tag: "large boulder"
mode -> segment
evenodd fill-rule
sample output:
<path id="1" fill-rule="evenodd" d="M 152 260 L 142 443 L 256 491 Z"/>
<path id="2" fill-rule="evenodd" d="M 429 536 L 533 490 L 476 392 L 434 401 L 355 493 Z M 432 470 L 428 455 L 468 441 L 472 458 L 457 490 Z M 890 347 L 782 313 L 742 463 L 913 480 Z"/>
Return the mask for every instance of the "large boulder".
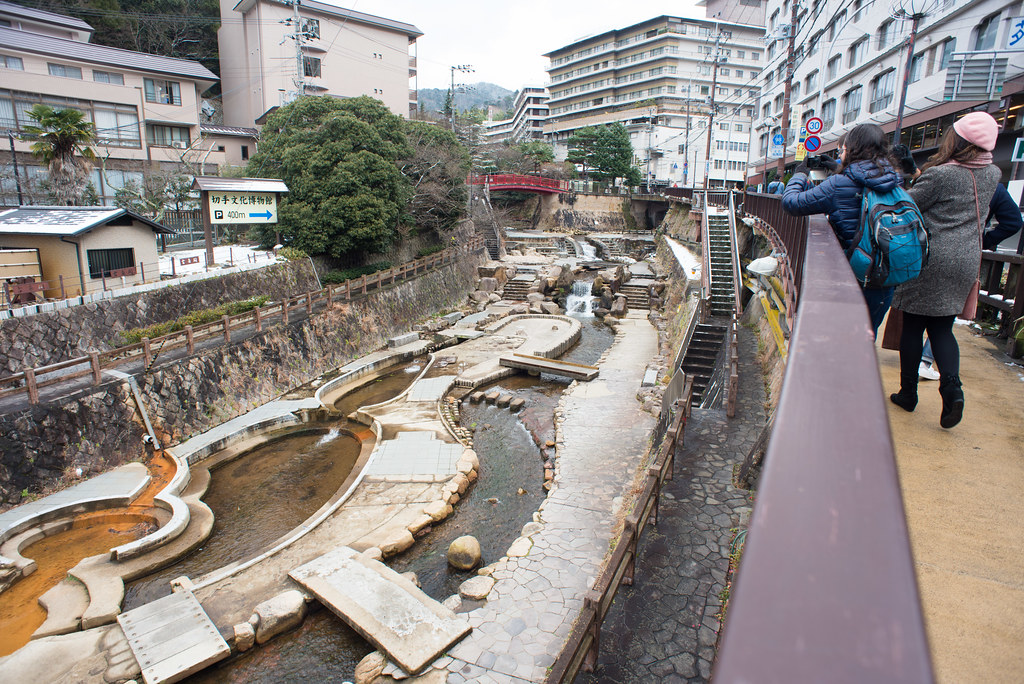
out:
<path id="1" fill-rule="evenodd" d="M 531 292 L 527 294 L 526 299 L 527 303 L 540 302 L 544 301 L 544 296 L 537 292 Z"/>
<path id="2" fill-rule="evenodd" d="M 619 318 L 625 317 L 628 311 L 628 298 L 624 295 L 616 295 L 610 311 L 610 315 Z"/>
<path id="3" fill-rule="evenodd" d="M 470 535 L 465 535 L 454 540 L 450 545 L 447 554 L 447 558 L 450 565 L 456 569 L 465 570 L 469 570 L 480 563 L 482 554 L 480 545 L 477 539 Z"/>
<path id="4" fill-rule="evenodd" d="M 303 621 L 307 608 L 303 594 L 296 590 L 289 590 L 257 605 L 254 611 L 259 620 L 256 632 L 256 639 L 259 644 L 263 644 L 278 635 L 296 627 Z"/>
<path id="5" fill-rule="evenodd" d="M 499 288 L 499 283 L 497 279 L 490 277 L 484 277 L 480 279 L 478 290 L 486 292 L 494 292 Z"/>
<path id="6" fill-rule="evenodd" d="M 505 265 L 496 261 L 491 261 L 479 267 L 478 268 L 478 275 L 482 278 L 494 278 L 500 285 L 504 285 L 510 277 L 514 277 L 514 274 L 510 275 Z"/>
<path id="7" fill-rule="evenodd" d="M 611 288 L 605 285 L 599 293 L 599 307 L 610 310 L 614 301 L 614 296 Z"/>
<path id="8" fill-rule="evenodd" d="M 545 301 L 540 303 L 541 308 L 546 314 L 553 315 L 559 315 L 562 313 L 562 309 L 554 302 Z"/>
<path id="9" fill-rule="evenodd" d="M 625 273 L 624 268 L 620 265 L 599 271 L 598 276 L 608 285 L 617 292 L 625 279 Z"/>
<path id="10" fill-rule="evenodd" d="M 534 301 L 529 303 L 529 313 L 534 314 L 541 314 L 545 313 L 543 307 L 544 301 Z"/>

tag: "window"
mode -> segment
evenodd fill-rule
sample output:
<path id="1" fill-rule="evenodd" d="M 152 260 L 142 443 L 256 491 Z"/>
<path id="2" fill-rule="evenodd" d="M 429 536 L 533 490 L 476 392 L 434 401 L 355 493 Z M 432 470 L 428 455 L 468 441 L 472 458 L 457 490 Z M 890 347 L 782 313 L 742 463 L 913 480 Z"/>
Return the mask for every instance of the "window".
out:
<path id="1" fill-rule="evenodd" d="M 852 68 L 862 63 L 865 59 L 868 41 L 867 36 L 854 43 L 849 50 L 848 68 Z"/>
<path id="2" fill-rule="evenodd" d="M 318 19 L 308 18 L 301 18 L 301 24 L 302 32 L 308 39 L 318 39 L 321 37 L 320 32 L 320 23 Z"/>
<path id="3" fill-rule="evenodd" d="M 187 147 L 190 139 L 189 134 L 189 128 L 185 127 L 181 127 L 160 125 L 147 125 L 147 140 L 150 145 L 159 146 Z"/>
<path id="4" fill-rule="evenodd" d="M 923 52 L 915 55 L 912 60 L 909 77 L 909 82 L 911 83 L 919 81 L 922 77 L 925 65 L 927 54 L 927 52 Z"/>
<path id="5" fill-rule="evenodd" d="M 861 99 L 863 90 L 862 86 L 858 86 L 848 91 L 843 97 L 843 116 L 842 123 L 847 124 L 857 119 L 860 113 Z"/>
<path id="6" fill-rule="evenodd" d="M 755 61 L 759 61 L 761 57 L 761 55 L 759 51 L 752 51 L 751 54 L 751 59 Z"/>
<path id="7" fill-rule="evenodd" d="M 23 60 L 19 57 L 12 56 L 0 55 L 0 67 L 17 70 L 24 70 Z"/>
<path id="8" fill-rule="evenodd" d="M 93 103 L 92 118 L 95 126 L 97 143 L 113 146 L 128 147 L 141 147 L 138 116 L 135 106 L 101 103 Z"/>
<path id="9" fill-rule="evenodd" d="M 766 85 L 769 86 L 773 85 L 774 81 L 774 71 L 773 71 L 766 73 Z"/>
<path id="10" fill-rule="evenodd" d="M 743 130 L 743 125 L 741 124 L 734 124 L 734 130 L 737 132 L 742 132 Z"/>
<path id="11" fill-rule="evenodd" d="M 883 50 L 894 45 L 897 41 L 897 25 L 894 20 L 888 19 L 879 26 L 878 33 L 878 49 Z"/>
<path id="12" fill-rule="evenodd" d="M 827 67 L 827 80 L 830 81 L 838 77 L 841 64 L 841 56 L 837 55 L 829 60 Z"/>
<path id="13" fill-rule="evenodd" d="M 771 105 L 769 104 L 765 104 L 762 108 L 762 117 L 766 118 L 770 116 L 771 114 Z"/>
<path id="14" fill-rule="evenodd" d="M 728 123 L 721 123 L 719 128 L 723 131 L 729 131 L 730 129 L 730 124 Z"/>
<path id="15" fill-rule="evenodd" d="M 82 80 L 82 70 L 78 67 L 70 66 L 52 63 L 48 63 L 48 71 L 50 75 L 55 76 L 78 79 Z"/>
<path id="16" fill-rule="evenodd" d="M 777 112 L 782 110 L 783 106 L 784 94 L 779 94 L 774 100 L 774 108 Z"/>
<path id="17" fill-rule="evenodd" d="M 890 69 L 877 77 L 871 81 L 871 99 L 869 105 L 869 112 L 872 113 L 885 109 L 892 103 L 895 83 L 895 69 Z"/>
<path id="18" fill-rule="evenodd" d="M 798 100 L 800 96 L 801 86 L 800 81 L 792 82 L 791 89 L 791 100 Z"/>
<path id="19" fill-rule="evenodd" d="M 319 58 L 304 56 L 303 59 L 303 65 L 304 75 L 307 77 L 321 77 L 321 59 Z"/>
<path id="20" fill-rule="evenodd" d="M 820 32 L 810 38 L 808 45 L 808 57 L 814 55 L 818 50 L 820 40 L 822 33 Z"/>
<path id="21" fill-rule="evenodd" d="M 833 126 L 835 117 L 836 103 L 836 99 L 831 99 L 824 103 L 820 117 L 823 123 L 823 128 L 827 129 Z"/>
<path id="22" fill-rule="evenodd" d="M 241 160 L 249 160 L 249 152 L 248 145 L 241 145 Z"/>
<path id="23" fill-rule="evenodd" d="M 701 86 L 700 87 L 700 94 L 703 95 L 708 95 L 709 93 L 709 86 L 703 85 Z"/>
<path id="24" fill-rule="evenodd" d="M 838 33 L 842 28 L 846 20 L 846 11 L 844 8 L 833 20 L 829 26 L 829 42 L 834 41 Z"/>
<path id="25" fill-rule="evenodd" d="M 949 38 L 941 44 L 940 70 L 945 70 L 948 66 L 956 46 L 956 38 Z"/>
<path id="26" fill-rule="evenodd" d="M 93 70 L 93 77 L 94 81 L 119 85 L 124 85 L 123 75 L 119 73 L 106 72 L 106 71 Z"/>
<path id="27" fill-rule="evenodd" d="M 9 128 L 15 131 L 23 130 L 26 125 L 36 125 L 26 114 L 35 104 L 44 104 L 56 109 L 74 109 L 83 113 L 87 121 L 94 122 L 98 144 L 137 148 L 141 146 L 137 112 L 135 106 L 98 102 L 16 91 L 0 90 L 0 128 Z"/>
<path id="28" fill-rule="evenodd" d="M 104 277 L 110 277 L 111 272 L 120 269 L 135 267 L 134 252 L 132 248 L 110 249 L 87 250 L 87 256 L 90 278 L 98 279 Z"/>
<path id="29" fill-rule="evenodd" d="M 857 23 L 861 19 L 864 6 L 864 0 L 855 0 L 853 6 L 854 8 L 853 21 Z"/>
<path id="30" fill-rule="evenodd" d="M 736 78 L 743 78 L 744 74 L 745 73 L 741 70 L 737 69 L 735 73 Z"/>
<path id="31" fill-rule="evenodd" d="M 771 16 L 769 20 L 769 31 L 774 31 L 775 28 L 778 22 L 779 10 L 776 10 Z"/>
<path id="32" fill-rule="evenodd" d="M 776 50 L 776 43 L 774 42 L 770 44 L 767 52 L 767 56 L 770 61 L 774 58 Z"/>
<path id="33" fill-rule="evenodd" d="M 733 92 L 733 96 L 737 97 L 741 97 L 743 93 L 743 89 L 741 88 L 734 88 Z"/>
<path id="34" fill-rule="evenodd" d="M 737 59 L 746 59 L 745 51 L 743 50 L 737 50 Z"/>
<path id="35" fill-rule="evenodd" d="M 818 70 L 814 70 L 806 77 L 804 87 L 805 91 L 809 93 L 817 87 L 819 71 Z"/>
<path id="36" fill-rule="evenodd" d="M 720 68 L 720 72 L 722 76 L 729 76 L 731 71 L 727 68 L 722 67 L 724 68 Z"/>
<path id="37" fill-rule="evenodd" d="M 158 80 L 146 78 L 144 82 L 145 98 L 147 102 L 162 103 L 164 104 L 181 105 L 180 85 L 179 82 Z"/>
<path id="38" fill-rule="evenodd" d="M 998 30 L 1000 14 L 996 13 L 984 19 L 976 28 L 974 32 L 974 41 L 973 50 L 989 50 L 994 47 Z"/>

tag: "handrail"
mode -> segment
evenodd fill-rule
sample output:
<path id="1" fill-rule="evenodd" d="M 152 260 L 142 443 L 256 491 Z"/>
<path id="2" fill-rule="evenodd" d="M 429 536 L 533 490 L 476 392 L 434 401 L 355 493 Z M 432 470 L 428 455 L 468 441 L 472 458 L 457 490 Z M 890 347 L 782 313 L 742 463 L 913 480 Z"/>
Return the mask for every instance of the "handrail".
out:
<path id="1" fill-rule="evenodd" d="M 982 251 L 982 281 L 979 296 L 979 304 L 991 307 L 1004 313 L 1002 333 L 1008 334 L 1006 353 L 1012 356 L 1016 351 L 1016 341 L 1013 335 L 1013 323 L 1024 316 L 1024 257 L 1020 254 L 1008 254 L 991 251 Z M 1006 286 L 1003 285 L 1005 275 Z"/>
<path id="2" fill-rule="evenodd" d="M 732 267 L 733 267 L 734 297 L 734 311 L 738 314 L 742 313 L 741 295 L 743 286 L 741 275 L 739 256 L 738 234 L 736 227 L 736 220 L 735 193 L 730 192 L 729 197 L 729 225 Z"/>
<path id="3" fill-rule="evenodd" d="M 710 250 L 708 206 L 709 194 L 705 191 L 699 195 L 702 199 L 700 243 L 702 243 L 702 271 L 701 278 L 702 286 L 701 299 L 706 302 L 710 300 L 711 294 L 711 273 Z M 705 318 L 701 319 L 702 323 L 705 319 L 711 307 L 706 305 L 704 308 Z"/>
<path id="4" fill-rule="evenodd" d="M 833 233 L 823 216 L 809 219 L 800 306 L 775 421 L 737 580 L 733 588 L 714 675 L 715 682 L 777 681 L 784 682 L 932 682 L 933 676 L 886 409 L 871 328 L 862 296 Z"/>
<path id="5" fill-rule="evenodd" d="M 580 670 L 593 671 L 599 655 L 601 627 L 621 585 L 632 585 L 639 539 L 651 518 L 657 524 L 659 498 L 664 481 L 672 479 L 676 447 L 683 442 L 686 420 L 690 414 L 694 379 L 688 377 L 681 400 L 676 404 L 674 420 L 657 450 L 652 464 L 648 469 L 643 486 L 635 501 L 633 512 L 624 521 L 623 529 L 611 543 L 612 550 L 592 588 L 585 595 L 582 609 L 559 655 L 552 666 L 545 680 L 546 684 L 560 684 L 574 681 Z"/>
<path id="6" fill-rule="evenodd" d="M 467 177 L 467 185 L 516 185 L 545 188 L 557 190 L 567 190 L 568 186 L 565 181 L 527 174 L 486 174 Z"/>
<path id="7" fill-rule="evenodd" d="M 377 288 L 424 273 L 433 268 L 452 262 L 459 250 L 474 251 L 484 247 L 484 240 L 476 235 L 464 245 L 423 257 L 340 284 L 284 298 L 280 302 L 232 316 L 223 316 L 220 320 L 196 326 L 188 326 L 184 329 L 155 338 L 144 338 L 141 342 L 25 370 L 8 376 L 0 377 L 0 398 L 27 392 L 31 405 L 39 402 L 38 389 L 92 374 L 94 386 L 100 384 L 102 371 L 143 358 L 148 369 L 154 361 L 153 348 L 161 352 L 184 348 L 192 355 L 196 343 L 209 338 L 222 338 L 224 344 L 231 343 L 231 331 L 253 322 L 258 332 L 275 317 L 279 317 L 282 324 L 288 325 L 290 311 L 302 306 L 309 315 L 315 303 L 324 300 L 328 308 L 332 307 L 336 298 L 340 296 L 349 301 L 354 295 L 366 295 L 371 284 Z M 88 368 L 64 373 L 42 380 L 37 376 L 48 373 L 56 373 L 88 364 Z"/>

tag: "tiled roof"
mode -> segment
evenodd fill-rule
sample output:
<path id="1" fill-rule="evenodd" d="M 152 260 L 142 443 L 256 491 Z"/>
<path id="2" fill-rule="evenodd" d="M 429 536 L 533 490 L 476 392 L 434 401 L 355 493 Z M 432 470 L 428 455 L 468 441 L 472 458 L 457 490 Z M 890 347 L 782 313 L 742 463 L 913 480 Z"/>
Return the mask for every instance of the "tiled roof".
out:
<path id="1" fill-rule="evenodd" d="M 216 124 L 201 124 L 200 128 L 202 133 L 225 135 L 245 136 L 254 138 L 258 136 L 258 130 L 254 128 L 227 126 Z"/>
<path id="2" fill-rule="evenodd" d="M 206 191 L 212 191 L 267 192 L 279 192 L 286 193 L 290 191 L 282 180 L 276 179 L 252 178 L 236 178 L 205 176 L 195 177 L 193 187 Z"/>
<path id="3" fill-rule="evenodd" d="M 191 78 L 199 81 L 216 82 L 218 77 L 198 62 L 126 50 L 77 41 L 62 39 L 23 31 L 0 27 L 0 47 L 21 52 L 39 54 L 49 58 L 74 60 L 105 66 Z"/>
<path id="4" fill-rule="evenodd" d="M 116 207 L 63 207 L 25 206 L 0 212 L 0 235 L 26 235 L 71 236 L 78 235 L 105 224 L 116 218 L 127 215 L 149 226 L 159 233 L 168 233 L 172 231 L 146 218 Z"/>
<path id="5" fill-rule="evenodd" d="M 92 32 L 93 28 L 87 23 L 77 18 L 23 6 L 12 3 L 0 1 L 0 13 L 15 15 L 29 20 L 58 25 L 82 31 Z"/>

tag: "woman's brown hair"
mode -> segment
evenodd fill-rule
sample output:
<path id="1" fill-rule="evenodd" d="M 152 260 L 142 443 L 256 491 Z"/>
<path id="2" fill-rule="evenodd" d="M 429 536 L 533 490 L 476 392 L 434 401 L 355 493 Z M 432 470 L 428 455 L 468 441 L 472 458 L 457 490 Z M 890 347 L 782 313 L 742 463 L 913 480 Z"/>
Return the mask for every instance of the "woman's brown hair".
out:
<path id="1" fill-rule="evenodd" d="M 967 164 L 975 160 L 980 155 L 986 151 L 969 142 L 957 134 L 951 125 L 944 133 L 938 149 L 921 168 L 922 172 L 932 167 L 954 161 Z"/>
<path id="2" fill-rule="evenodd" d="M 877 124 L 859 124 L 841 138 L 840 147 L 846 147 L 846 159 L 843 165 L 844 169 L 859 161 L 872 161 L 876 167 L 883 167 L 887 165 L 894 169 L 900 168 L 892 155 L 888 136 L 884 132 Z"/>

